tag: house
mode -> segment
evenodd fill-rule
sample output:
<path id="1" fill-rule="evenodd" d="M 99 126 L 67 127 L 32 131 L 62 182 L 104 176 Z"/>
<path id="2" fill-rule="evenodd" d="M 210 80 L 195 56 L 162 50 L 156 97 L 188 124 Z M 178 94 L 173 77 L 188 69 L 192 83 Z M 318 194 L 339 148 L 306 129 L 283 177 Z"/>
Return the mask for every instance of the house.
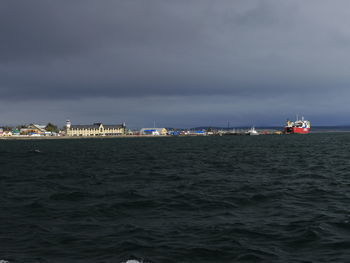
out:
<path id="1" fill-rule="evenodd" d="M 20 130 L 16 128 L 14 129 L 13 130 L 8 132 L 8 136 L 13 136 L 11 135 L 15 136 L 19 136 L 20 134 Z"/>
<path id="2" fill-rule="evenodd" d="M 91 125 L 72 125 L 70 121 L 67 121 L 66 126 L 66 135 L 69 136 L 110 136 L 121 135 L 125 134 L 125 132 L 126 128 L 125 123 L 117 125 L 105 125 L 101 123 L 95 123 Z"/>
<path id="3" fill-rule="evenodd" d="M 13 135 L 14 134 L 10 131 L 3 131 L 2 135 L 1 136 L 5 137 L 9 137 Z"/>

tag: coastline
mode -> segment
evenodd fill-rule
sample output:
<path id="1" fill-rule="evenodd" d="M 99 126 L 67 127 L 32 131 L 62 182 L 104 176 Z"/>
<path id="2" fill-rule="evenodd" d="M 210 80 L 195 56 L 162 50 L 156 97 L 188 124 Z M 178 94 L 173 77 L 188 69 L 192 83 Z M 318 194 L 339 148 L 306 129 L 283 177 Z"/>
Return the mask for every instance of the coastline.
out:
<path id="1" fill-rule="evenodd" d="M 173 136 L 161 135 L 157 136 L 147 135 L 120 135 L 116 136 L 37 136 L 29 137 L 31 136 L 26 137 L 14 136 L 4 137 L 0 137 L 0 140 L 62 140 L 81 139 L 103 139 L 124 138 L 156 138 L 160 137 L 161 138 L 168 137 L 172 137 Z"/>
<path id="2" fill-rule="evenodd" d="M 31 136 L 26 136 L 28 137 L 22 136 L 16 136 L 0 137 L 0 141 L 3 140 L 72 140 L 79 139 L 77 140 L 86 139 L 105 139 L 128 138 L 161 138 L 184 137 L 227 137 L 228 135 L 219 136 L 217 135 L 190 135 L 180 136 L 158 135 L 156 136 L 152 135 L 119 135 L 115 136 Z M 350 131 L 315 131 L 308 133 L 310 134 L 314 134 L 335 133 L 349 133 Z M 260 134 L 263 136 L 270 135 L 289 135 L 287 134 Z M 230 135 L 233 136 L 246 136 L 243 134 L 238 134 L 236 135 Z"/>

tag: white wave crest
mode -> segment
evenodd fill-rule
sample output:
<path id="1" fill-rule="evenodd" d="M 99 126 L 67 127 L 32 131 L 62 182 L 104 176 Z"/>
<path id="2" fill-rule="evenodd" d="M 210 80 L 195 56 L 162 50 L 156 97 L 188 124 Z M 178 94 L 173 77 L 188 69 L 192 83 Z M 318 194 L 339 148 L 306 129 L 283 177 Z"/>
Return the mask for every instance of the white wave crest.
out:
<path id="1" fill-rule="evenodd" d="M 0 260 L 0 263 L 11 263 L 9 261 L 5 260 Z"/>
<path id="2" fill-rule="evenodd" d="M 125 262 L 122 263 L 145 263 L 147 262 L 135 260 L 128 260 Z M 1 263 L 1 262 L 0 261 L 0 263 Z"/>

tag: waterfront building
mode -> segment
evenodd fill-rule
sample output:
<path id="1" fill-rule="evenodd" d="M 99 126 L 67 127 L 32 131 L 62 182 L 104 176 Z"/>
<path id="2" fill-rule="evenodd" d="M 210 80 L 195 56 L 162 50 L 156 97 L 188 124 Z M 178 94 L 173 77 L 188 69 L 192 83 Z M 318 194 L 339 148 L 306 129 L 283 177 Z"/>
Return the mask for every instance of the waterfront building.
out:
<path id="1" fill-rule="evenodd" d="M 187 134 L 189 135 L 202 136 L 206 136 L 207 134 L 207 132 L 203 130 L 192 130 Z"/>
<path id="2" fill-rule="evenodd" d="M 5 137 L 9 137 L 13 135 L 14 134 L 10 131 L 3 131 L 2 135 L 1 136 Z"/>
<path id="3" fill-rule="evenodd" d="M 20 130 L 16 128 L 14 129 L 13 130 L 9 132 L 9 136 L 13 136 L 11 135 L 15 136 L 19 136 L 20 134 Z"/>
<path id="4" fill-rule="evenodd" d="M 70 121 L 67 121 L 66 126 L 66 135 L 69 136 L 110 136 L 121 135 L 125 134 L 126 127 L 125 123 L 117 125 L 105 125 L 101 123 L 95 123 L 92 125 L 72 125 Z"/>
<path id="5" fill-rule="evenodd" d="M 142 128 L 140 131 L 140 135 L 155 135 L 153 136 L 160 135 L 167 135 L 167 129 L 163 128 Z"/>

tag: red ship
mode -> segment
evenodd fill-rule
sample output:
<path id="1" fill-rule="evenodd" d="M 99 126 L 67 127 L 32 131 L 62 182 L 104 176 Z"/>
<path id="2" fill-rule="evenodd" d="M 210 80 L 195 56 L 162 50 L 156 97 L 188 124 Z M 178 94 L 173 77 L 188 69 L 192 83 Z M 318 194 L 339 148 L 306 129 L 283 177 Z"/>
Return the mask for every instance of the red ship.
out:
<path id="1" fill-rule="evenodd" d="M 304 118 L 303 116 L 301 120 L 298 119 L 294 122 L 287 120 L 286 126 L 284 128 L 284 133 L 287 134 L 307 134 L 310 132 L 311 124 L 310 126 L 310 121 L 304 120 Z"/>

